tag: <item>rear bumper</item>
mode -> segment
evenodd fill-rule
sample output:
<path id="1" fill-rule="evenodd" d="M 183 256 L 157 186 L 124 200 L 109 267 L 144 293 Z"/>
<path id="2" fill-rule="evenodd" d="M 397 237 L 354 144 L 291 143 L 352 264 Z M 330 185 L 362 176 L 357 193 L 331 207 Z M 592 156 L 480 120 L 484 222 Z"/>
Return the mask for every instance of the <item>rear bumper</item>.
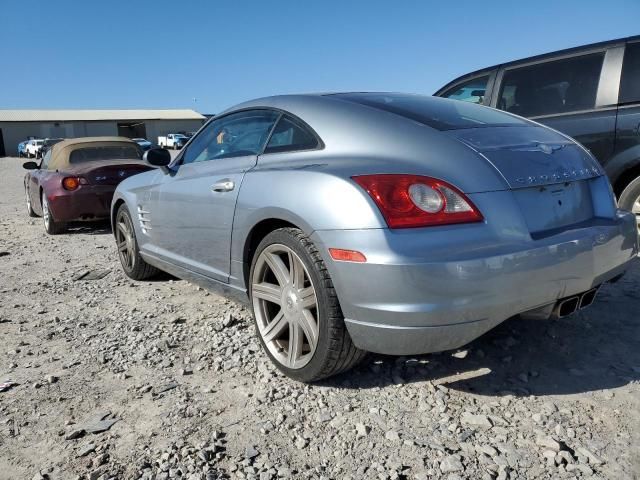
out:
<path id="1" fill-rule="evenodd" d="M 595 219 L 590 224 L 539 240 L 499 241 L 485 237 L 482 224 L 450 227 L 429 232 L 424 229 L 400 232 L 382 229 L 344 231 L 317 231 L 312 236 L 324 256 L 338 294 L 349 333 L 357 346 L 365 350 L 388 354 L 419 354 L 457 348 L 471 341 L 511 316 L 550 304 L 561 298 L 584 292 L 625 272 L 638 251 L 636 217 L 619 211 L 613 219 Z M 359 250 L 367 256 L 367 263 L 333 262 L 326 253 L 329 247 Z"/>
<path id="2" fill-rule="evenodd" d="M 101 186 L 89 185 L 83 185 L 75 191 L 67 191 L 63 189 L 56 190 L 55 192 L 48 194 L 49 206 L 55 220 L 65 222 L 81 220 L 95 220 L 109 218 L 111 203 L 116 187 L 108 185 Z"/>

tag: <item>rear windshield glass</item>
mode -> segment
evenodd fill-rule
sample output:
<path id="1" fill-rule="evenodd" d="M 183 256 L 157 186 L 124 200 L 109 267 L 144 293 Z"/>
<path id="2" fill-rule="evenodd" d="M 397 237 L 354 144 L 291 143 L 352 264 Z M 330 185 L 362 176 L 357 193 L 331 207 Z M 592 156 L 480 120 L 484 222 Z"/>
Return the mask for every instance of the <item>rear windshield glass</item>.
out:
<path id="1" fill-rule="evenodd" d="M 493 126 L 528 125 L 526 121 L 493 109 L 465 102 L 425 96 L 404 94 L 362 93 L 336 94 L 335 96 L 345 100 L 364 105 L 399 115 L 439 130 L 446 130 Z"/>
<path id="2" fill-rule="evenodd" d="M 69 160 L 70 163 L 75 164 L 100 160 L 114 160 L 123 159 L 140 160 L 141 156 L 138 149 L 134 146 L 124 145 L 126 146 L 111 146 L 87 147 L 74 150 L 70 155 Z"/>

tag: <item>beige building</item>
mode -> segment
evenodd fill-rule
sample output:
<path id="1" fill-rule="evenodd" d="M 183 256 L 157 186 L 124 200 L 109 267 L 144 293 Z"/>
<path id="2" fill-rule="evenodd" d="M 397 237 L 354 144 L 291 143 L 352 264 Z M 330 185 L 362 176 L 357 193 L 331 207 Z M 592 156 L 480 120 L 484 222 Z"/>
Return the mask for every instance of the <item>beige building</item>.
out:
<path id="1" fill-rule="evenodd" d="M 207 118 L 191 109 L 143 110 L 0 110 L 0 157 L 17 155 L 18 143 L 30 138 L 71 138 L 89 136 L 123 136 L 133 138 L 146 138 L 156 144 L 157 137 L 171 133 L 197 131 Z"/>

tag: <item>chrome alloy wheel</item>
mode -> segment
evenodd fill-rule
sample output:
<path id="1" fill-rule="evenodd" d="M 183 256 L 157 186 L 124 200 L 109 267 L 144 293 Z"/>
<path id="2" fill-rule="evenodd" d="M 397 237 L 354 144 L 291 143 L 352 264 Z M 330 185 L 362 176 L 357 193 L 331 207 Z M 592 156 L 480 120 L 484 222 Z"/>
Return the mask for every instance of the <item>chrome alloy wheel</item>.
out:
<path id="1" fill-rule="evenodd" d="M 48 201 L 45 194 L 43 193 L 42 197 L 42 201 L 43 219 L 45 227 L 46 230 L 49 231 L 51 224 L 51 214 L 49 208 Z"/>
<path id="2" fill-rule="evenodd" d="M 640 197 L 637 197 L 635 201 L 632 208 L 632 212 L 636 217 L 636 221 L 637 221 L 639 232 L 640 230 Z"/>
<path id="3" fill-rule="evenodd" d="M 251 289 L 251 296 L 259 334 L 272 355 L 284 366 L 291 369 L 303 368 L 312 358 L 316 350 L 319 335 L 318 310 L 316 291 L 307 270 L 299 256 L 287 246 L 280 244 L 272 244 L 262 251 L 256 262 Z"/>
<path id="4" fill-rule="evenodd" d="M 135 240 L 133 232 L 133 226 L 128 215 L 124 214 L 120 214 L 118 217 L 116 227 L 116 240 L 119 257 L 124 268 L 129 271 L 133 270 L 135 263 Z"/>
<path id="5" fill-rule="evenodd" d="M 26 199 L 27 213 L 30 215 L 32 215 L 32 209 L 30 197 L 28 190 L 25 187 L 25 195 Z"/>

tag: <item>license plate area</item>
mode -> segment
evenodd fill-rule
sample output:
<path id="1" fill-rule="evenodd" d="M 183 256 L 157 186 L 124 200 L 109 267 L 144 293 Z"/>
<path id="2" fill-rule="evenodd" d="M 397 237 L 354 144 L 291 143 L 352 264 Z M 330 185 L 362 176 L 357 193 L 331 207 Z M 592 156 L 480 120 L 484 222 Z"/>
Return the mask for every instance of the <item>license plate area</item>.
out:
<path id="1" fill-rule="evenodd" d="M 556 230 L 590 220 L 594 217 L 593 205 L 589 180 L 569 182 L 515 190 L 513 194 L 520 208 L 530 233 L 537 234 L 552 230 Z"/>

